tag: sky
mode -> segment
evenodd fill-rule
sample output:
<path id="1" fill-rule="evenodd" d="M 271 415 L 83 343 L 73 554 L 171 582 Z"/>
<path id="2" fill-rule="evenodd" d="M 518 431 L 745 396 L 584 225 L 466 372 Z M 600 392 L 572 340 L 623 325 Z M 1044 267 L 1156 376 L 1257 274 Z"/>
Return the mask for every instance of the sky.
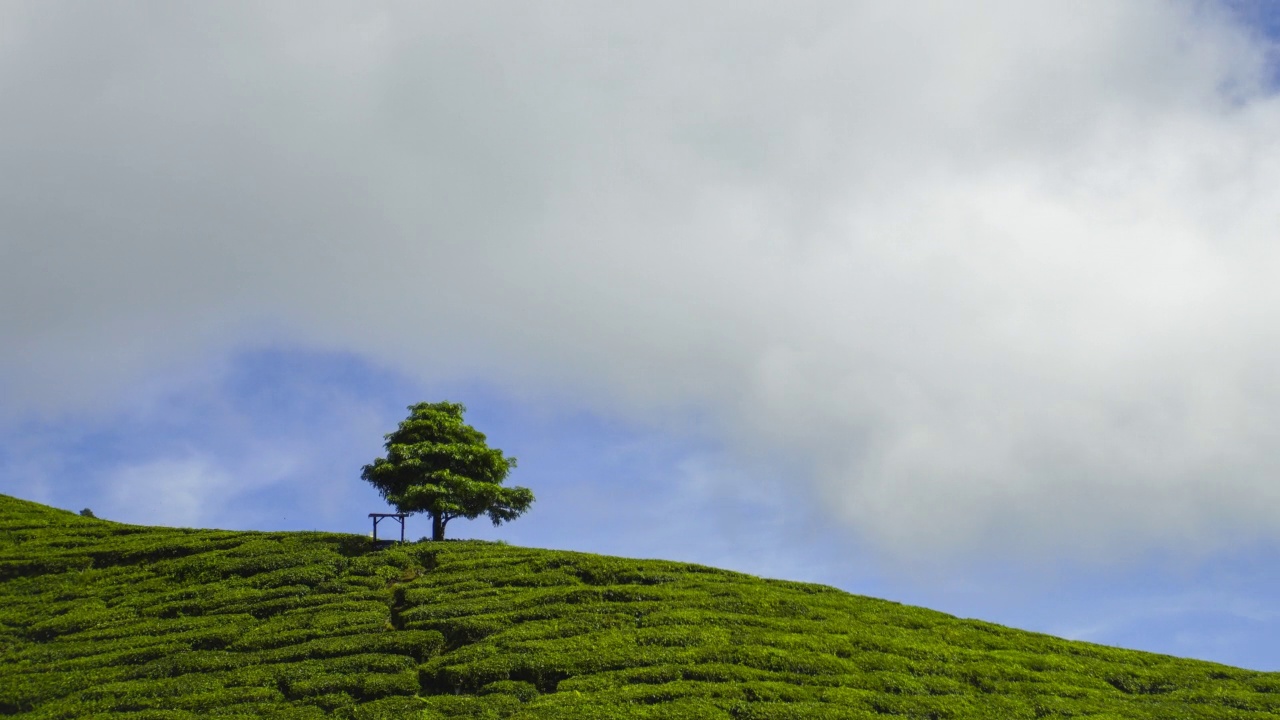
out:
<path id="1" fill-rule="evenodd" d="M 1280 10 L 1263 0 L 890 2 L 366 2 L 82 3 L 19 0 L 0 4 L 0 465 L 0 492 L 131 524 L 369 532 L 368 513 L 390 509 L 359 476 L 413 402 L 463 402 L 467 421 L 518 463 L 508 482 L 535 491 L 534 508 L 506 526 L 454 520 L 449 535 L 632 557 L 676 559 L 840 589 L 1073 639 L 1280 672 L 1280 243 Z M 413 516 L 408 536 L 430 535 L 427 519 Z"/>

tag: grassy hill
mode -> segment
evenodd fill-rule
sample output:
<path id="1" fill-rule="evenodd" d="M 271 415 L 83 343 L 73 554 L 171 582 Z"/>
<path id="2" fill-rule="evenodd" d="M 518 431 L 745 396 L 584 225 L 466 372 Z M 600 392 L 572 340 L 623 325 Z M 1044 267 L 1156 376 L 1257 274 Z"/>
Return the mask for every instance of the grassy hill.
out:
<path id="1" fill-rule="evenodd" d="M 1058 639 L 808 584 L 768 580 L 702 566 L 523 548 L 479 541 L 419 542 L 376 551 L 367 537 L 346 534 L 241 532 L 144 527 L 97 520 L 0 495 L 0 713 L 22 717 L 509 718 L 865 719 L 876 718 L 1280 718 L 1280 675 Z"/>

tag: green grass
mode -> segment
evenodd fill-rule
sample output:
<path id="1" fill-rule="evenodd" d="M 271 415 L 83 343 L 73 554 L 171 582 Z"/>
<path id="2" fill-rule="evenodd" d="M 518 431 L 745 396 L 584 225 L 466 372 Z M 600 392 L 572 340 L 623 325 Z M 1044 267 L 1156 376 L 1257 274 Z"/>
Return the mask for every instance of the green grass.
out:
<path id="1" fill-rule="evenodd" d="M 1148 718 L 1152 720 L 1280 718 L 1280 675 L 1054 638 L 804 583 L 767 580 L 695 565 L 513 547 L 480 541 L 419 542 L 377 551 L 366 537 L 331 533 L 268 533 L 140 527 L 89 518 L 0 495 L 0 714 L 31 718 L 475 718 L 856 719 L 883 718 Z"/>

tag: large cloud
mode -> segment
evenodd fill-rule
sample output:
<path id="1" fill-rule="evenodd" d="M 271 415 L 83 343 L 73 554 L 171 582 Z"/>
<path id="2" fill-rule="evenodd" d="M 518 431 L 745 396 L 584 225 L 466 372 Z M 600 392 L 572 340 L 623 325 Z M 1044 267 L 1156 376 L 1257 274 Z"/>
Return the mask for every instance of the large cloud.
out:
<path id="1" fill-rule="evenodd" d="M 158 367 L 268 336 L 351 350 L 425 377 L 479 373 L 530 397 L 569 396 L 598 410 L 655 422 L 696 410 L 746 457 L 791 454 L 835 514 L 895 557 L 914 559 L 996 549 L 1118 559 L 1158 545 L 1204 549 L 1274 530 L 1280 511 L 1276 324 L 1274 225 L 1280 205 L 1280 106 L 1265 86 L 1265 48 L 1208 3 L 648 3 L 626 9 L 593 3 L 339 4 L 90 7 L 46 2 L 5 6 L 0 61 L 0 307 L 0 381 L 10 411 L 57 411 L 109 394 Z"/>

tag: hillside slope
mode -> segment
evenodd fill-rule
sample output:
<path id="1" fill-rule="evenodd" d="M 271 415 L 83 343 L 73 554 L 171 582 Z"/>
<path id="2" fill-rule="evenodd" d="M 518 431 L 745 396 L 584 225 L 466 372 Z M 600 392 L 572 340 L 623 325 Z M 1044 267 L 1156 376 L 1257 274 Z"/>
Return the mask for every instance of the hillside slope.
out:
<path id="1" fill-rule="evenodd" d="M 362 536 L 321 533 L 267 533 L 139 527 L 92 519 L 0 495 L 0 713 L 30 718 L 122 717 L 445 718 L 925 718 L 1280 718 L 1280 675 L 1057 639 L 807 584 L 773 581 L 687 564 L 511 547 L 480 541 L 421 542 L 378 551 Z"/>

